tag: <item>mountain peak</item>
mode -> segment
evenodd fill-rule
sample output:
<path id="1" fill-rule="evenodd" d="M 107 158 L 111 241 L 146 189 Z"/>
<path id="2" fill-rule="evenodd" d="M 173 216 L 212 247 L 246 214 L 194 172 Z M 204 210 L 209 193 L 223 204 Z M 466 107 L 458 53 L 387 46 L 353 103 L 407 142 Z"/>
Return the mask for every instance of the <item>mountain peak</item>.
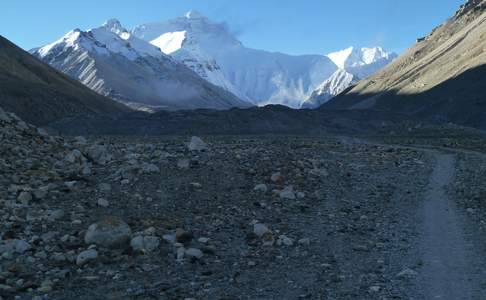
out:
<path id="1" fill-rule="evenodd" d="M 383 59 L 388 60 L 395 58 L 397 55 L 394 53 L 385 51 L 382 47 L 374 47 L 368 48 L 364 47 L 362 48 L 350 47 L 343 50 L 331 53 L 327 55 L 339 68 L 344 69 L 360 66 L 372 64 Z"/>
<path id="2" fill-rule="evenodd" d="M 150 23 L 139 25 L 130 31 L 135 36 L 146 41 L 151 42 L 155 40 L 158 46 L 168 41 L 175 40 L 180 47 L 181 39 L 194 46 L 204 44 L 208 47 L 218 45 L 218 47 L 224 45 L 230 47 L 240 47 L 241 43 L 233 34 L 226 23 L 219 23 L 211 20 L 199 12 L 194 10 L 188 12 L 184 16 L 162 22 Z"/>
<path id="3" fill-rule="evenodd" d="M 127 31 L 121 24 L 121 23 L 118 19 L 112 18 L 103 23 L 102 27 L 114 33 L 119 34 Z"/>

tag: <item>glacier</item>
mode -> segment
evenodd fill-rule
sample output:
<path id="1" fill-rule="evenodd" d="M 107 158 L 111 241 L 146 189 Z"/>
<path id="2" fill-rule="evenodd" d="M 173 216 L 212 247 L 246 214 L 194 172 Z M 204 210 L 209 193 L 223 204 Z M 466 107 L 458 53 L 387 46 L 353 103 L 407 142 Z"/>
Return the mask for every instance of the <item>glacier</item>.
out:
<path id="1" fill-rule="evenodd" d="M 78 29 L 68 32 L 65 36 L 53 43 L 31 51 L 32 54 L 50 65 L 76 79 L 93 90 L 99 93 L 138 109 L 148 110 L 155 109 L 164 109 L 168 110 L 205 108 L 216 109 L 227 109 L 235 107 L 249 107 L 253 104 L 242 100 L 230 92 L 201 78 L 193 71 L 185 65 L 165 54 L 157 47 L 136 37 L 123 27 L 118 20 L 113 19 L 106 22 L 100 27 L 84 31 Z"/>

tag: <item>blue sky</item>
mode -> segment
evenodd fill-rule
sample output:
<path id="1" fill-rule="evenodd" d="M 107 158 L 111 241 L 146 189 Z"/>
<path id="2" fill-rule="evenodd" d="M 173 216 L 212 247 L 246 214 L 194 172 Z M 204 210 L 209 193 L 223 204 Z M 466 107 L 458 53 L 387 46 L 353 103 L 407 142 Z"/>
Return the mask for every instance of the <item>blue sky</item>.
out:
<path id="1" fill-rule="evenodd" d="M 422 36 L 451 16 L 465 0 L 267 0 L 86 0 L 80 1 L 68 0 L 0 0 L 0 34 L 6 37 L 25 49 L 28 49 L 54 41 L 73 28 L 88 29 L 100 25 L 106 20 L 114 17 L 119 19 L 125 27 L 130 28 L 136 25 L 151 21 L 165 20 L 182 15 L 187 11 L 196 9 L 217 22 L 227 22 L 245 45 L 250 47 L 293 54 L 323 54 L 351 46 L 382 46 L 390 50 L 401 52 L 410 46 L 418 36 Z"/>

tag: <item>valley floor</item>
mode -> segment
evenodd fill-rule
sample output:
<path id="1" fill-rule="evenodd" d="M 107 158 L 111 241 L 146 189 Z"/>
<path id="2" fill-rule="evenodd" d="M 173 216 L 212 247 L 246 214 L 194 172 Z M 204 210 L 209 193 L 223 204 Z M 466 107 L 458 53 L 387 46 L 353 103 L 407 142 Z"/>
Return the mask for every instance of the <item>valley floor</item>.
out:
<path id="1" fill-rule="evenodd" d="M 3 171 L 0 175 L 0 231 L 4 239 L 0 264 L 0 296 L 6 299 L 100 299 L 486 299 L 486 185 L 481 182 L 486 175 L 486 139 L 379 137 L 367 140 L 348 137 L 309 138 L 289 137 L 203 137 L 210 149 L 200 152 L 190 152 L 185 144 L 188 138 L 130 139 L 126 138 L 70 139 L 53 139 L 23 130 L 19 135 L 4 135 L 0 159 Z M 114 215 L 128 224 L 134 236 L 154 237 L 159 243 L 150 248 L 148 240 L 142 250 L 132 247 L 89 246 L 84 241 L 89 225 Z M 8 241 L 25 241 L 25 249 L 8 248 Z M 89 248 L 98 254 L 83 261 L 78 255 Z"/>

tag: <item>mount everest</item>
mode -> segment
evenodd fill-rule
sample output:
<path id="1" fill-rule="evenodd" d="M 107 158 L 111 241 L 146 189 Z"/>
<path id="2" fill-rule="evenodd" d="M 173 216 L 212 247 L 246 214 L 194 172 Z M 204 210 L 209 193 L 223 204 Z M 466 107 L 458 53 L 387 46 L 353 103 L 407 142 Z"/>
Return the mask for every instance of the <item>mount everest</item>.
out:
<path id="1" fill-rule="evenodd" d="M 183 16 L 164 22 L 143 24 L 127 31 L 117 20 L 110 20 L 100 27 L 86 31 L 73 30 L 56 42 L 30 51 L 38 58 L 81 82 L 96 92 L 138 108 L 151 108 L 172 110 L 201 108 L 226 109 L 233 107 L 248 107 L 254 105 L 280 104 L 295 108 L 315 108 L 360 79 L 364 79 L 394 59 L 397 55 L 385 52 L 382 48 L 351 48 L 327 55 L 307 55 L 295 56 L 253 49 L 244 46 L 232 33 L 226 24 L 213 22 L 199 13 L 192 11 Z"/>
<path id="2" fill-rule="evenodd" d="M 49 45 L 30 51 L 34 55 L 59 70 L 78 80 L 96 92 L 135 107 L 167 109 L 194 109 L 198 108 L 227 109 L 233 107 L 249 107 L 249 104 L 223 89 L 213 85 L 200 77 L 187 67 L 164 54 L 156 47 L 137 38 L 124 29 L 117 20 L 110 20 L 100 27 L 86 31 L 76 29 L 68 33 L 59 40 Z"/>

